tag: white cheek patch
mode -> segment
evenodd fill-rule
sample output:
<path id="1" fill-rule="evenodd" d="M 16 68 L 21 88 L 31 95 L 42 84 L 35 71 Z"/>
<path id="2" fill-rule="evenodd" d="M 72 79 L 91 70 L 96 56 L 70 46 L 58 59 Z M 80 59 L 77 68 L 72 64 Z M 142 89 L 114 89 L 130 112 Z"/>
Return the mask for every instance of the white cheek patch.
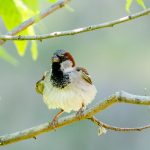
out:
<path id="1" fill-rule="evenodd" d="M 61 63 L 61 70 L 65 72 L 65 73 L 68 72 L 72 71 L 72 65 L 73 65 L 71 61 L 69 60 L 67 60 Z"/>

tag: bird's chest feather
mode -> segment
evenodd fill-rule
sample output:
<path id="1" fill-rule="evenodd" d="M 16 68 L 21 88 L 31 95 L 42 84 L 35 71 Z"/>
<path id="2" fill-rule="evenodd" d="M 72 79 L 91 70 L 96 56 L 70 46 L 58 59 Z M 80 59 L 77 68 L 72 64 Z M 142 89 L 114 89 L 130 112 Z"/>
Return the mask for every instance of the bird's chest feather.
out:
<path id="1" fill-rule="evenodd" d="M 64 88 L 70 83 L 70 79 L 69 74 L 70 73 L 66 72 L 65 73 L 66 67 L 64 62 L 63 65 L 57 64 L 53 64 L 53 67 L 52 72 L 50 76 L 51 76 L 50 79 L 51 82 L 53 86 L 59 88 L 63 89 Z"/>
<path id="2" fill-rule="evenodd" d="M 43 99 L 49 109 L 53 109 L 58 108 L 64 109 L 64 111 L 69 112 L 72 110 L 77 111 L 81 106 L 84 101 L 85 105 L 91 102 L 93 99 L 96 93 L 96 90 L 94 86 L 87 84 L 82 80 L 80 79 L 80 75 L 73 72 L 70 72 L 71 76 L 71 78 L 69 78 L 70 83 L 65 86 L 66 87 L 60 88 L 61 87 L 54 86 L 52 82 L 47 82 L 50 80 L 47 78 L 45 79 L 44 84 Z"/>

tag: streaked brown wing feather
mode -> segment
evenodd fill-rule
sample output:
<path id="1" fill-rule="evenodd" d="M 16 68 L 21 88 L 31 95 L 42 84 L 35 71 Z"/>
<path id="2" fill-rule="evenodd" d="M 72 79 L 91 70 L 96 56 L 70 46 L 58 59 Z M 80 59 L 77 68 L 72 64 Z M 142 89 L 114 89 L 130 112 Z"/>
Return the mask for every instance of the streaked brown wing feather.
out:
<path id="1" fill-rule="evenodd" d="M 90 76 L 86 69 L 82 67 L 77 67 L 76 69 L 77 71 L 81 71 L 82 78 L 87 82 L 90 84 L 92 84 L 92 81 Z"/>

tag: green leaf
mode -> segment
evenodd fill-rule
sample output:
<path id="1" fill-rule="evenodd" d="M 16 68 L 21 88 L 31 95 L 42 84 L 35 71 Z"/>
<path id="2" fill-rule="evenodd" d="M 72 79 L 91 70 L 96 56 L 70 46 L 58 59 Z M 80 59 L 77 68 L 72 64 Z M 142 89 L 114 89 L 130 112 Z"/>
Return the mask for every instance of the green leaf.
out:
<path id="1" fill-rule="evenodd" d="M 0 15 L 2 18 L 4 22 L 4 23 L 8 30 L 10 30 L 14 28 L 16 26 L 22 21 L 22 17 L 15 4 L 13 0 L 4 0 L 6 1 L 0 0 L 0 5 L 1 3 L 0 8 Z M 9 10 L 8 8 L 9 5 Z"/>
<path id="2" fill-rule="evenodd" d="M 31 50 L 32 58 L 33 60 L 37 60 L 38 56 L 37 42 L 36 41 L 32 41 L 31 44 Z"/>
<path id="3" fill-rule="evenodd" d="M 31 40 L 31 52 L 32 58 L 33 60 L 37 60 L 38 54 L 37 42 L 33 40 L 32 42 Z M 30 27 L 29 30 L 30 34 L 35 35 L 34 29 Z"/>
<path id="4" fill-rule="evenodd" d="M 144 8 L 142 9 L 146 9 L 146 7 L 143 1 L 144 0 L 137 0 L 137 3 L 142 7 Z"/>
<path id="5" fill-rule="evenodd" d="M 130 13 L 130 8 L 133 1 L 134 0 L 126 0 L 126 4 L 125 7 L 127 12 Z"/>
<path id="6" fill-rule="evenodd" d="M 130 8 L 133 1 L 134 0 L 126 0 L 126 7 L 125 5 L 126 11 L 130 13 Z M 143 1 L 144 0 L 136 0 L 136 1 L 139 5 L 145 9 L 146 9 L 146 7 Z"/>
<path id="7" fill-rule="evenodd" d="M 17 65 L 18 63 L 18 61 L 7 52 L 6 51 L 1 45 L 0 48 L 0 58 L 1 58 L 10 63 L 13 65 Z"/>
<path id="8" fill-rule="evenodd" d="M 38 9 L 38 1 L 36 0 L 4 0 L 6 1 L 0 0 L 0 15 L 2 18 L 7 29 L 10 30 L 24 21 L 28 18 L 36 14 Z M 18 53 L 20 56 L 24 56 L 26 48 L 28 44 L 28 41 L 14 41 L 14 43 L 17 49 Z M 34 29 L 32 25 L 31 27 L 29 27 L 25 30 L 18 34 L 21 35 L 32 35 L 33 32 L 34 34 Z M 8 8 L 9 5 L 9 10 Z"/>
<path id="9" fill-rule="evenodd" d="M 11 30 L 12 29 L 23 21 L 22 12 L 20 13 L 21 10 L 18 7 L 22 4 L 14 3 L 18 1 L 16 0 L 7 0 L 3 2 L 4 1 L 0 0 L 0 3 L 1 1 L 2 5 L 0 5 L 0 17 L 1 15 L 3 19 L 6 27 L 7 27 L 8 30 Z M 17 49 L 19 55 L 22 56 L 24 55 L 25 51 L 28 41 L 15 41 L 14 43 Z M 9 9 L 6 8 L 9 6 Z M 7 10 L 9 11 L 6 11 Z"/>
<path id="10" fill-rule="evenodd" d="M 14 41 L 14 43 L 17 49 L 17 51 L 20 56 L 24 56 L 25 52 L 28 42 L 29 41 Z"/>

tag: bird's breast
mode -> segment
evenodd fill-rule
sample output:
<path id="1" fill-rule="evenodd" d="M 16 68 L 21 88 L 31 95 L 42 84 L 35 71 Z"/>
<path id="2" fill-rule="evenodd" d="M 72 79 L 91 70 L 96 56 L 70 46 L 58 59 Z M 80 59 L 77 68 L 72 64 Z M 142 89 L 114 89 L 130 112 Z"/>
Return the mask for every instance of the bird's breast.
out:
<path id="1" fill-rule="evenodd" d="M 71 79 L 71 83 L 64 87 L 65 88 L 60 88 L 55 86 L 54 87 L 52 83 L 45 80 L 44 84 L 43 99 L 49 109 L 53 109 L 60 108 L 67 112 L 73 111 L 71 110 L 78 111 L 81 107 L 83 102 L 85 105 L 85 106 L 91 102 L 94 98 L 96 94 L 96 90 L 95 86 L 88 84 L 82 80 L 80 79 L 81 80 L 77 79 L 80 77 L 76 74 L 73 74 Z"/>

